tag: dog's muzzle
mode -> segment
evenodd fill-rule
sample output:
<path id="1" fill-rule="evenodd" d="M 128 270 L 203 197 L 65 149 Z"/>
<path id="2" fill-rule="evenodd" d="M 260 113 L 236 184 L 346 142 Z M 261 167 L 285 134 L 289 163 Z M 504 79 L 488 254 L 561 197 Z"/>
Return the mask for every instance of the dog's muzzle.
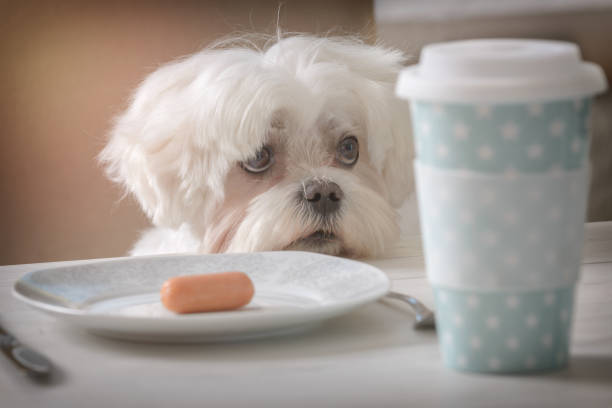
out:
<path id="1" fill-rule="evenodd" d="M 310 179 L 303 183 L 302 197 L 312 211 L 322 216 L 329 216 L 337 212 L 341 205 L 344 194 L 339 185 L 331 181 L 318 179 Z"/>

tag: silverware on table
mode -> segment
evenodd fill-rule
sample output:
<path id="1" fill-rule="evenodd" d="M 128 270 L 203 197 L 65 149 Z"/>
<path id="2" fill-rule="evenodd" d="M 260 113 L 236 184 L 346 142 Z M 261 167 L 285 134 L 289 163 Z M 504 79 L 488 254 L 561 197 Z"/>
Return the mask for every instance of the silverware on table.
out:
<path id="1" fill-rule="evenodd" d="M 415 298 L 409 295 L 391 291 L 386 294 L 386 298 L 396 299 L 407 303 L 415 314 L 415 319 L 414 328 L 419 330 L 424 329 L 435 329 L 435 314 L 421 302 Z"/>
<path id="2" fill-rule="evenodd" d="M 50 362 L 45 356 L 34 350 L 21 344 L 19 340 L 5 330 L 0 325 L 0 348 L 10 361 L 12 361 L 17 367 L 30 375 L 39 379 L 50 375 L 52 366 Z"/>

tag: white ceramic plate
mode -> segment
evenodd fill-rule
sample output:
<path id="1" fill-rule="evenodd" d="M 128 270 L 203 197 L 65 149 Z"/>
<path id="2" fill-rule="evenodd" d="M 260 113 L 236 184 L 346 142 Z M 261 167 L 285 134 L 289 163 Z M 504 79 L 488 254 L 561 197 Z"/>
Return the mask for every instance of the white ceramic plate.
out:
<path id="1" fill-rule="evenodd" d="M 67 322 L 101 335 L 132 340 L 158 342 L 193 342 L 237 340 L 281 334 L 307 329 L 326 319 L 343 314 L 357 307 L 376 300 L 388 292 L 390 285 L 387 276 L 377 268 L 361 262 L 313 253 L 283 251 L 240 254 L 182 255 L 128 258 L 40 270 L 29 273 L 16 282 L 12 292 L 16 297 L 32 306 Z M 255 295 L 251 303 L 239 310 L 182 315 L 178 315 L 166 310 L 160 302 L 159 291 L 164 281 L 173 276 L 218 272 L 238 269 L 248 274 L 255 286 Z"/>

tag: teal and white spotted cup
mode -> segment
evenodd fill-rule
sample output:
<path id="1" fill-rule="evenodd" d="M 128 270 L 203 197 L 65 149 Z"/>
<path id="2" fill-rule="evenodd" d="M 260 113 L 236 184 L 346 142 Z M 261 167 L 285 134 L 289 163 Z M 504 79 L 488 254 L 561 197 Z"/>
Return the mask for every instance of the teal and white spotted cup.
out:
<path id="1" fill-rule="evenodd" d="M 419 64 L 406 69 L 399 75 L 396 94 L 410 100 L 416 151 L 415 172 L 428 278 L 434 289 L 439 337 L 444 362 L 447 366 L 461 370 L 482 372 L 515 373 L 562 368 L 568 363 L 570 322 L 573 308 L 573 292 L 579 273 L 588 187 L 589 121 L 591 98 L 606 88 L 604 73 L 598 66 L 583 61 L 575 44 L 553 41 L 504 39 L 489 39 L 433 44 L 423 48 Z"/>
<path id="2" fill-rule="evenodd" d="M 411 105 L 417 156 L 421 163 L 444 169 L 464 169 L 492 173 L 543 172 L 553 170 L 571 170 L 583 167 L 588 162 L 589 144 L 589 120 L 591 108 L 591 98 L 580 97 L 575 99 L 528 103 L 486 103 L 478 104 L 420 101 L 416 101 Z"/>
<path id="3" fill-rule="evenodd" d="M 605 76 L 599 66 L 581 60 L 579 49 L 575 44 L 557 41 L 502 39 L 484 39 L 432 44 L 422 50 L 420 63 L 403 70 L 398 79 L 396 94 L 410 100 L 413 125 L 413 134 L 418 160 L 422 163 L 445 169 L 464 169 L 490 173 L 537 172 L 578 169 L 587 164 L 589 145 L 589 120 L 592 97 L 606 88 Z"/>
<path id="4" fill-rule="evenodd" d="M 438 330 L 445 364 L 456 369 L 483 372 L 516 372 L 554 369 L 564 367 L 568 362 L 570 322 L 573 303 L 573 290 L 578 279 L 581 258 L 582 228 L 587 201 L 588 169 L 584 168 L 563 173 L 521 174 L 510 177 L 481 173 L 450 171 L 414 163 L 428 277 L 435 293 Z"/>
<path id="5" fill-rule="evenodd" d="M 574 286 L 528 291 L 523 290 L 485 291 L 435 287 L 434 292 L 436 304 L 437 329 L 441 345 L 443 359 L 446 366 L 464 371 L 499 373 L 516 373 L 552 370 L 565 367 L 568 363 L 570 339 L 571 319 L 574 300 Z"/>

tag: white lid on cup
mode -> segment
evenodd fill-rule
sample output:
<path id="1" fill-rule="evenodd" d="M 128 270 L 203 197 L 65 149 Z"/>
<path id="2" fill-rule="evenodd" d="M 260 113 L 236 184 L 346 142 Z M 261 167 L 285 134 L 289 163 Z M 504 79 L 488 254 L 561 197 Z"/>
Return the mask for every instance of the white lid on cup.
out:
<path id="1" fill-rule="evenodd" d="M 598 65 L 583 61 L 578 47 L 574 43 L 545 40 L 510 39 L 478 39 L 431 44 L 422 48 L 420 63 L 404 69 L 399 75 L 396 90 L 398 96 L 409 99 L 449 102 L 508 102 L 541 101 L 575 98 L 594 95 L 607 89 L 606 79 L 602 69 Z"/>

